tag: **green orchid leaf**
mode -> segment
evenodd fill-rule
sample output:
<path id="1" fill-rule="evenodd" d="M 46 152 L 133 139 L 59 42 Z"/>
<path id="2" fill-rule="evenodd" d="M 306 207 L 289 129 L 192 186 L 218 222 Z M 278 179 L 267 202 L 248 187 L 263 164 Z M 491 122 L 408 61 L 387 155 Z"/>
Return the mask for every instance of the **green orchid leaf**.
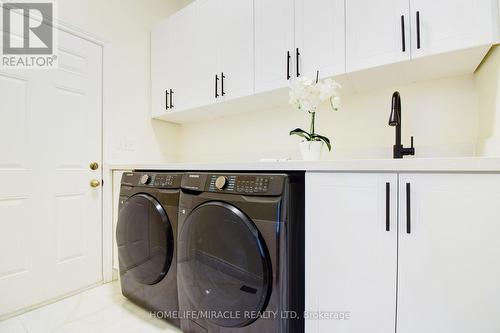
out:
<path id="1" fill-rule="evenodd" d="M 293 129 L 295 130 L 290 131 L 289 135 L 296 135 L 304 138 L 308 141 L 311 141 L 311 135 L 307 132 L 299 128 Z"/>
<path id="2" fill-rule="evenodd" d="M 314 134 L 311 136 L 312 140 L 319 141 L 323 141 L 327 146 L 329 151 L 331 151 L 331 145 L 330 140 L 326 137 L 318 134 Z"/>

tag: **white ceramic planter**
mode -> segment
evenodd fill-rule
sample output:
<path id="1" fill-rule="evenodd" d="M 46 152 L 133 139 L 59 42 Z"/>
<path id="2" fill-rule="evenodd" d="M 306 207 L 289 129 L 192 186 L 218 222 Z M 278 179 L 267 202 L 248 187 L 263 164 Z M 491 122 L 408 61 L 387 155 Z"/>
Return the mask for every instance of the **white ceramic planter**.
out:
<path id="1" fill-rule="evenodd" d="M 315 161 L 320 160 L 323 146 L 323 142 L 321 141 L 303 141 L 301 142 L 300 143 L 300 149 L 302 157 L 303 160 L 308 161 Z"/>

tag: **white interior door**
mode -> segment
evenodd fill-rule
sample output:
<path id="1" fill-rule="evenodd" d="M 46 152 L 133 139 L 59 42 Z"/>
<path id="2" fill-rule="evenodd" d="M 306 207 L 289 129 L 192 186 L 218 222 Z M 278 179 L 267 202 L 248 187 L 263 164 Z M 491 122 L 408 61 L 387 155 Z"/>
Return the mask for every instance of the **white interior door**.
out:
<path id="1" fill-rule="evenodd" d="M 0 284 L 0 316 L 48 300 L 93 284 L 102 280 L 101 187 L 91 188 L 89 184 L 92 179 L 102 180 L 101 168 L 94 171 L 89 168 L 89 162 L 96 162 L 101 166 L 101 137 L 102 47 L 59 30 L 58 50 L 59 68 L 51 70 L 0 70 L 0 77 L 0 171 Z"/>
<path id="2" fill-rule="evenodd" d="M 495 12 L 497 7 L 494 0 L 478 0 L 474 1 L 468 0 L 411 0 L 412 42 L 412 56 L 413 58 L 460 49 L 481 45 L 489 44 L 494 42 L 495 28 L 498 32 L 498 23 L 494 20 Z M 417 13 L 419 17 L 417 23 Z"/>
<path id="3" fill-rule="evenodd" d="M 381 333 L 394 332 L 396 309 L 397 228 L 397 174 L 387 174 L 306 173 L 306 291 L 305 295 L 306 309 L 312 316 L 310 320 L 306 320 L 306 332 L 311 333 L 336 332 L 355 333 L 364 332 Z M 333 312 L 348 312 L 349 318 L 334 318 Z M 332 314 L 331 320 L 314 318 L 314 314 Z"/>
<path id="4" fill-rule="evenodd" d="M 500 174 L 408 174 L 400 176 L 400 197 L 398 311 L 397 333 L 441 333 L 445 332 L 464 333 L 476 332 L 489 333 L 500 332 L 500 216 L 498 210 L 500 199 Z M 407 185 L 409 193 L 410 221 L 407 220 Z M 407 230 L 407 221 L 411 229 Z"/>
<path id="5" fill-rule="evenodd" d="M 288 86 L 287 71 L 287 62 L 288 60 L 290 77 L 294 77 L 294 13 L 294 0 L 254 0 L 255 16 L 255 89 L 257 93 L 284 87 Z M 287 60 L 287 53 L 288 51 L 291 59 Z"/>
<path id="6" fill-rule="evenodd" d="M 344 0 L 333 0 L 329 1 L 319 0 L 295 0 L 295 45 L 299 50 L 299 72 L 313 79 L 318 70 L 321 78 L 337 75 L 345 72 L 345 11 Z"/>
<path id="7" fill-rule="evenodd" d="M 347 0 L 345 4 L 346 8 L 346 64 L 348 72 L 354 71 L 410 59 L 410 32 L 409 9 L 409 0 L 383 0 L 377 1 L 355 0 Z"/>

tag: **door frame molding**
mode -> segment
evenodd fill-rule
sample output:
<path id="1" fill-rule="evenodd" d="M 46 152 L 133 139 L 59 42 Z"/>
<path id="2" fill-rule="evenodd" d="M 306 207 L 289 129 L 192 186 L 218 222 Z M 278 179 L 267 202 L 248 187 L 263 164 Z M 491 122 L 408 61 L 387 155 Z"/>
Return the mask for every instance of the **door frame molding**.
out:
<path id="1" fill-rule="evenodd" d="M 111 202 L 112 194 L 112 171 L 108 166 L 110 148 L 112 134 L 110 125 L 111 123 L 111 102 L 110 104 L 111 79 L 112 44 L 109 40 L 68 23 L 62 20 L 54 19 L 52 24 L 55 28 L 98 45 L 102 48 L 102 63 L 101 82 L 102 86 L 101 97 L 101 159 L 102 163 L 101 172 L 102 181 L 101 210 L 101 225 L 102 259 L 101 263 L 102 271 L 102 283 L 112 282 L 113 278 L 113 235 L 112 224 L 106 222 L 112 220 L 112 208 L 104 203 Z"/>

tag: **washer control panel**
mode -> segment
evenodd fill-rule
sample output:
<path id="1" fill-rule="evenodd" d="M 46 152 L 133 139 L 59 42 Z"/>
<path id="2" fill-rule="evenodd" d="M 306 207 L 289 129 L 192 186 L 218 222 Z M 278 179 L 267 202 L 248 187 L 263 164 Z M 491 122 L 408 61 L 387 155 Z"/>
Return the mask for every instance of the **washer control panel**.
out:
<path id="1" fill-rule="evenodd" d="M 268 176 L 239 176 L 236 182 L 236 189 L 238 192 L 249 193 L 264 193 L 268 192 L 269 187 L 270 177 Z"/>
<path id="2" fill-rule="evenodd" d="M 286 176 L 279 174 L 224 174 L 220 173 L 212 174 L 198 174 L 190 173 L 184 175 L 182 187 L 189 190 L 214 192 L 217 193 L 227 193 L 251 195 L 277 195 L 282 192 L 284 183 Z"/>

